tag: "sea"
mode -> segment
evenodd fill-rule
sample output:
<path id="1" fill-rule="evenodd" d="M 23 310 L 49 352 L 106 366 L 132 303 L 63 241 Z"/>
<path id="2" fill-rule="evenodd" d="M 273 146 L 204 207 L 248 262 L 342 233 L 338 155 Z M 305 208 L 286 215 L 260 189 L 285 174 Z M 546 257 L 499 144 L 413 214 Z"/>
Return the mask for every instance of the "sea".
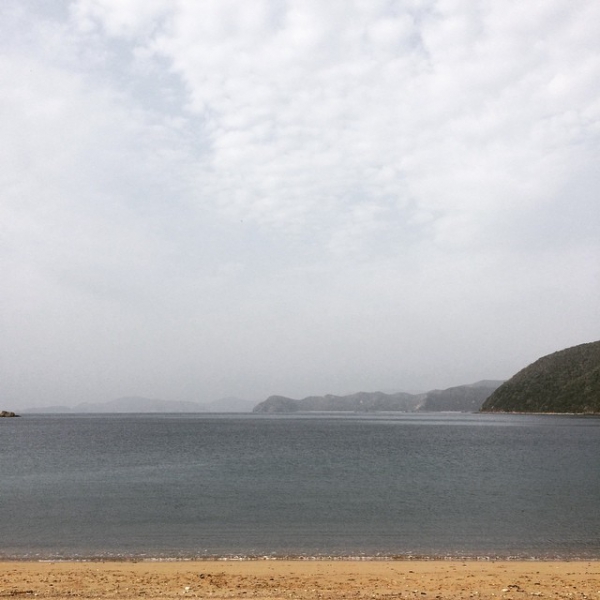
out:
<path id="1" fill-rule="evenodd" d="M 36 559 L 162 559 L 323 557 L 386 558 L 600 558 L 600 418 L 574 416 L 424 413 L 279 415 L 233 414 L 30 415 L 0 420 L 0 558 Z"/>

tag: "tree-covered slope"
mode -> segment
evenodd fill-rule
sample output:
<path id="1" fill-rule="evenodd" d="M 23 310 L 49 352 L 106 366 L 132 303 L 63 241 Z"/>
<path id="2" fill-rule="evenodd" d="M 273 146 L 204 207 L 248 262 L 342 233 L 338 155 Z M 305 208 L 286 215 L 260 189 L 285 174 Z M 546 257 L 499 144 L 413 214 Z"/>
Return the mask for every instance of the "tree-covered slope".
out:
<path id="1" fill-rule="evenodd" d="M 600 413 L 600 341 L 569 348 L 543 357 L 519 372 L 497 389 L 484 403 L 481 410 L 485 412 L 540 412 L 563 413 Z"/>

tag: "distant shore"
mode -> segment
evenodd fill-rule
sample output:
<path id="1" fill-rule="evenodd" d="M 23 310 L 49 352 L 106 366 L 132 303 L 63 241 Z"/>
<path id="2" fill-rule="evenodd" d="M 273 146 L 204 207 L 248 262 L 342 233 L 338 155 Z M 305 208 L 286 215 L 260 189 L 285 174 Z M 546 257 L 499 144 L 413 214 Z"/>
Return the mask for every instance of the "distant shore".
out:
<path id="1" fill-rule="evenodd" d="M 196 561 L 92 561 L 70 562 L 0 561 L 0 597 L 24 596 L 59 600 L 76 598 L 145 598 L 150 599 L 183 597 L 206 598 L 294 598 L 298 600 L 321 598 L 336 600 L 344 598 L 385 598 L 456 599 L 523 600 L 527 597 L 600 599 L 600 560 L 556 561 L 408 560 L 258 560 L 229 560 Z"/>

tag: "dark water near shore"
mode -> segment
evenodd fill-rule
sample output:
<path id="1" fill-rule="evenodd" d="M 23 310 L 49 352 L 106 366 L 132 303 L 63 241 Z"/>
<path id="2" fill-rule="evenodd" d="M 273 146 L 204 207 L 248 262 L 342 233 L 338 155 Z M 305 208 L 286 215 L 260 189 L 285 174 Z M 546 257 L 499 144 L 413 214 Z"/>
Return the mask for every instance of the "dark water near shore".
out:
<path id="1" fill-rule="evenodd" d="M 554 557 L 600 557 L 600 419 L 556 416 L 401 414 L 274 417 L 255 415 L 161 415 L 31 416 L 0 421 L 0 556 L 40 558 L 108 556 L 205 557 L 216 555 L 420 555 Z"/>

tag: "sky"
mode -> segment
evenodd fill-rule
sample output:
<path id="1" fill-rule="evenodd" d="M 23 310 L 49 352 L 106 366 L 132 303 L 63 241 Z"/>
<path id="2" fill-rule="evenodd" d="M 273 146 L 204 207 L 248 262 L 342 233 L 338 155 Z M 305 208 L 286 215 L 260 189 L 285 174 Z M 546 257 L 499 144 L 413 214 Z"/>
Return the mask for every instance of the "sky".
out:
<path id="1" fill-rule="evenodd" d="M 64 1 L 1 0 L 0 21 L 0 408 L 106 401 L 129 395 L 204 403 L 230 395 L 260 401 L 273 393 L 298 398 L 314 394 L 435 389 L 487 379 L 506 379 L 542 355 L 600 338 L 600 3 L 595 0 L 492 1 L 476 0 L 83 0 Z"/>

